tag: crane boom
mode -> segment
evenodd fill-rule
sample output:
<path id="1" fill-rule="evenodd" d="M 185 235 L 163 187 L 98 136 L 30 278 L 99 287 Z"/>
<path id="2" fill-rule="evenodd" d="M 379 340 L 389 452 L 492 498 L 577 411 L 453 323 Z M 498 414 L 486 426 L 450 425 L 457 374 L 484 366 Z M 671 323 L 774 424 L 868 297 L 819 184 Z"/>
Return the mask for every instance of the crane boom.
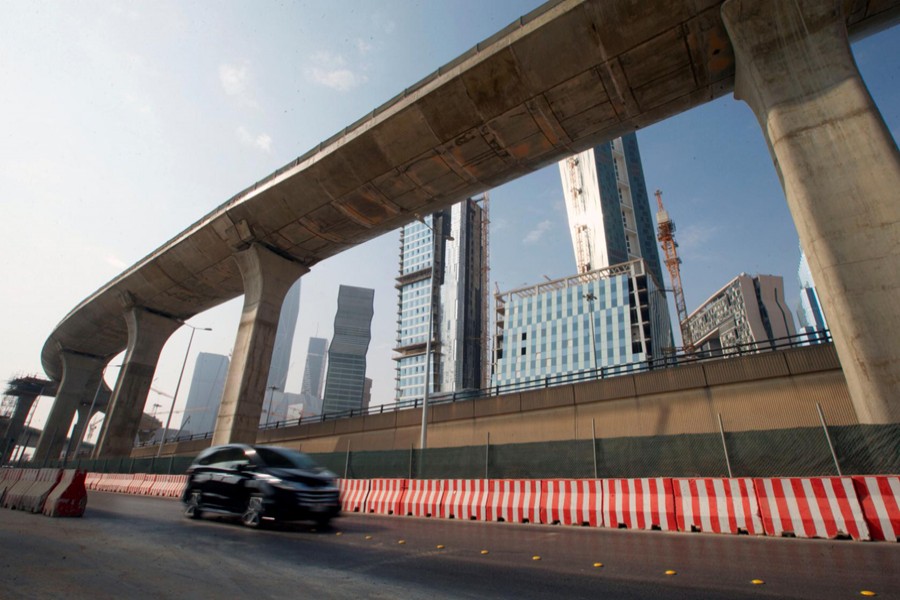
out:
<path id="1" fill-rule="evenodd" d="M 656 190 L 655 194 L 658 206 L 657 218 L 658 228 L 658 239 L 665 255 L 665 263 L 669 273 L 682 337 L 682 343 L 685 353 L 693 353 L 694 349 L 692 337 L 687 322 L 687 313 L 680 273 L 681 260 L 678 256 L 677 250 L 678 246 L 674 234 L 676 229 L 675 224 L 669 217 L 663 205 L 661 190 Z"/>

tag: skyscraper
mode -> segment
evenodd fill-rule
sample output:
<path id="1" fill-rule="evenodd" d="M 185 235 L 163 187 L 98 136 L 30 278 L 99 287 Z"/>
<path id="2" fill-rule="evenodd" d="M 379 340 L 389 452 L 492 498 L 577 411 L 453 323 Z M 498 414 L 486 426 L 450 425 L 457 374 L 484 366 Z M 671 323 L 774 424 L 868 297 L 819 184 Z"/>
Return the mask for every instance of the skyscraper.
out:
<path id="1" fill-rule="evenodd" d="M 275 415 L 287 414 L 284 396 L 297 320 L 299 312 L 301 280 L 298 279 L 289 289 L 285 296 L 281 309 L 266 387 L 266 396 L 269 406 L 260 416 L 260 424 L 275 420 Z"/>
<path id="2" fill-rule="evenodd" d="M 201 352 L 197 356 L 185 409 L 180 429 L 185 432 L 204 433 L 214 431 L 219 407 L 224 388 L 229 365 L 229 358 L 223 355 Z"/>
<path id="3" fill-rule="evenodd" d="M 608 374 L 622 373 L 659 354 L 656 345 L 671 346 L 671 332 L 664 294 L 658 289 L 643 260 L 637 259 L 629 262 L 498 294 L 496 303 L 495 364 L 492 383 L 506 391 L 535 384 L 558 383 L 590 376 L 587 372 L 602 369 Z"/>
<path id="4" fill-rule="evenodd" d="M 712 356 L 738 353 L 737 345 L 743 352 L 772 347 L 772 340 L 795 335 L 793 318 L 784 301 L 782 276 L 760 275 L 752 276 L 742 273 L 727 284 L 688 316 L 687 322 L 697 352 L 702 352 Z"/>
<path id="5" fill-rule="evenodd" d="M 374 290 L 365 288 L 341 285 L 339 289 L 338 304 L 334 325 L 334 334 L 328 353 L 328 362 L 322 413 L 331 413 L 354 409 L 361 409 L 363 400 L 366 370 L 366 355 L 371 337 L 371 323 L 374 311 Z"/>
<path id="6" fill-rule="evenodd" d="M 801 257 L 798 269 L 798 278 L 800 286 L 800 305 L 797 313 L 800 324 L 800 333 L 805 334 L 807 339 L 812 342 L 818 339 L 824 340 L 824 336 L 816 336 L 815 333 L 828 329 L 828 325 L 811 274 L 806 255 L 801 248 Z"/>
<path id="7" fill-rule="evenodd" d="M 396 355 L 396 399 L 399 403 L 423 398 L 426 378 L 426 355 L 430 316 L 432 337 L 430 348 L 430 392 L 481 388 L 483 381 L 483 353 L 486 322 L 484 296 L 487 292 L 487 240 L 484 228 L 484 207 L 489 198 L 485 195 L 471 198 L 402 227 L 400 239 L 400 270 L 396 286 L 399 291 Z"/>
<path id="8" fill-rule="evenodd" d="M 309 341 L 303 380 L 300 394 L 303 405 L 303 414 L 320 414 L 322 409 L 322 390 L 325 379 L 326 355 L 328 340 L 323 338 L 311 337 Z"/>
<path id="9" fill-rule="evenodd" d="M 658 318 L 662 324 L 660 329 L 652 328 L 651 352 L 646 359 L 656 359 L 675 350 L 667 301 L 664 300 L 664 284 L 653 217 L 647 192 L 636 134 L 630 133 L 560 161 L 559 166 L 578 273 L 585 273 L 638 259 L 643 259 L 643 269 L 653 280 L 647 287 L 663 298 L 654 311 L 654 318 Z"/>
<path id="10" fill-rule="evenodd" d="M 631 133 L 560 161 L 559 166 L 578 272 L 581 273 L 642 258 L 659 287 L 663 280 L 653 218 L 648 197 L 636 135 Z"/>

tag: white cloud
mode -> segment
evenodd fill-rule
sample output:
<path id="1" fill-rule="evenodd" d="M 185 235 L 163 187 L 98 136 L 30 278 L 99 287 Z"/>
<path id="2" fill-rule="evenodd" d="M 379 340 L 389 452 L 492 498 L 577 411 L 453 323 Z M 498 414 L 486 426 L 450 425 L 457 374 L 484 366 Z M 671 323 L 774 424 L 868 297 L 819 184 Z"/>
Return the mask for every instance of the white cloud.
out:
<path id="1" fill-rule="evenodd" d="M 339 91 L 348 91 L 359 86 L 367 81 L 367 77 L 348 67 L 343 56 L 321 51 L 312 56 L 312 65 L 306 69 L 307 76 L 315 83 Z"/>
<path id="2" fill-rule="evenodd" d="M 261 133 L 254 136 L 245 126 L 239 126 L 236 131 L 238 139 L 244 144 L 248 146 L 254 147 L 267 153 L 271 152 L 272 140 L 271 136 L 266 133 Z"/>
<path id="3" fill-rule="evenodd" d="M 250 74 L 249 63 L 245 61 L 240 65 L 223 64 L 219 66 L 219 78 L 223 89 L 228 96 L 234 97 L 242 104 L 249 106 L 256 106 L 257 104 L 250 90 Z"/>
<path id="4" fill-rule="evenodd" d="M 536 227 L 527 233 L 523 239 L 523 243 L 528 244 L 534 244 L 541 240 L 546 232 L 549 230 L 552 225 L 552 221 L 548 220 L 543 220 Z"/>
<path id="5" fill-rule="evenodd" d="M 360 55 L 365 55 L 369 53 L 373 48 L 373 46 L 361 38 L 356 38 L 356 46 L 358 51 Z"/>
<path id="6" fill-rule="evenodd" d="M 117 269 L 124 270 L 128 265 L 124 261 L 113 255 L 109 255 L 104 258 L 106 263 Z"/>
<path id="7" fill-rule="evenodd" d="M 679 245 L 682 249 L 690 251 L 703 249 L 704 246 L 717 235 L 720 228 L 718 225 L 704 225 L 692 224 L 678 230 L 676 234 L 676 239 Z"/>

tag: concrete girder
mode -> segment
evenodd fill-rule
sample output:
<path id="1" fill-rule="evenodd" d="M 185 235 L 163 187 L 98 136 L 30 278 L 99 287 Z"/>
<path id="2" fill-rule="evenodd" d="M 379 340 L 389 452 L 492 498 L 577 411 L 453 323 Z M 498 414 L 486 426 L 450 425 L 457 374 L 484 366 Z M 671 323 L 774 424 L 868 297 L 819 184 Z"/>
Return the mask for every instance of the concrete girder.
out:
<path id="1" fill-rule="evenodd" d="M 288 290 L 300 277 L 308 272 L 308 268 L 281 256 L 255 242 L 250 247 L 235 254 L 234 259 L 240 269 L 245 289 L 244 304 L 213 437 L 213 445 L 228 443 L 255 443 L 265 394 L 265 389 L 283 301 Z"/>
<path id="2" fill-rule="evenodd" d="M 752 0 L 727 0 L 721 10 L 738 59 L 735 97 L 746 101 L 758 118 L 780 178 L 823 305 L 859 419 L 864 423 L 900 423 L 900 401 L 896 396 L 900 383 L 900 321 L 897 314 L 897 299 L 900 295 L 900 152 L 860 76 L 849 45 L 845 18 L 834 0 Z"/>
<path id="3" fill-rule="evenodd" d="M 57 394 L 35 449 L 34 461 L 55 460 L 60 456 L 73 419 L 80 404 L 90 403 L 100 381 L 107 358 L 62 350 L 61 354 L 64 372 Z"/>
<path id="4" fill-rule="evenodd" d="M 127 309 L 124 315 L 129 333 L 128 347 L 123 362 L 104 421 L 102 432 L 94 453 L 96 459 L 129 455 L 134 444 L 161 350 L 172 334 L 182 325 L 183 321 L 149 311 L 142 307 L 134 306 Z"/>

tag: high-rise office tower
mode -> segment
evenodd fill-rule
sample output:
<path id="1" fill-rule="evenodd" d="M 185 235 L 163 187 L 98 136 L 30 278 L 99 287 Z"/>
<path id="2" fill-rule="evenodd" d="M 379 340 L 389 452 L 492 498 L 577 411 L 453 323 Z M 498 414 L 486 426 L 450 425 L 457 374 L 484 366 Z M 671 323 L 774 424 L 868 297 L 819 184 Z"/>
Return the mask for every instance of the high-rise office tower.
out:
<path id="1" fill-rule="evenodd" d="M 214 431 L 218 412 L 224 388 L 229 365 L 229 357 L 222 355 L 200 352 L 196 360 L 188 396 L 180 429 L 184 432 L 203 433 Z"/>
<path id="2" fill-rule="evenodd" d="M 800 305 L 797 313 L 800 324 L 800 333 L 805 335 L 807 340 L 811 341 L 824 340 L 825 336 L 815 334 L 828 329 L 828 325 L 811 274 L 806 255 L 801 248 L 801 257 L 798 269 L 798 278 L 800 286 Z"/>
<path id="3" fill-rule="evenodd" d="M 487 238 L 483 214 L 489 197 L 485 194 L 464 201 L 402 227 L 400 239 L 400 270 L 396 286 L 399 291 L 395 389 L 397 402 L 411 402 L 424 397 L 427 359 L 430 368 L 429 393 L 482 388 L 483 379 L 486 318 L 487 268 Z M 432 340 L 428 348 L 429 317 L 431 321 Z"/>
<path id="4" fill-rule="evenodd" d="M 538 384 L 543 385 L 599 376 L 625 373 L 643 366 L 647 360 L 659 355 L 656 346 L 671 346 L 671 332 L 664 294 L 658 289 L 643 260 L 637 260 L 497 294 L 496 301 L 495 361 L 492 384 L 506 391 Z"/>
<path id="5" fill-rule="evenodd" d="M 742 273 L 727 284 L 688 316 L 687 325 L 690 329 L 696 351 L 716 356 L 771 348 L 775 340 L 795 335 L 793 318 L 784 301 L 784 289 L 782 276 L 760 275 L 752 276 Z"/>
<path id="6" fill-rule="evenodd" d="M 328 353 L 328 362 L 323 403 L 323 413 L 332 413 L 361 408 L 364 394 L 366 367 L 366 355 L 371 337 L 371 323 L 374 311 L 374 290 L 365 288 L 341 285 L 339 289 L 337 311 L 334 324 L 334 333 Z"/>
<path id="7" fill-rule="evenodd" d="M 636 135 L 631 133 L 560 161 L 559 166 L 578 272 L 582 273 L 640 258 L 644 260 L 657 285 L 661 287 L 663 279 L 652 212 L 646 187 Z"/>
<path id="8" fill-rule="evenodd" d="M 636 134 L 630 133 L 560 161 L 559 166 L 578 273 L 584 273 L 642 258 L 647 274 L 654 280 L 648 287 L 664 297 L 664 284 L 654 224 Z M 664 323 L 665 333 L 658 333 L 654 327 L 650 333 L 664 338 L 651 340 L 652 353 L 647 359 L 656 359 L 675 351 L 667 302 L 661 302 L 658 316 Z"/>
<path id="9" fill-rule="evenodd" d="M 300 392 L 304 415 L 320 414 L 322 409 L 322 390 L 325 378 L 326 355 L 328 340 L 323 338 L 311 337 L 309 341 L 303 380 Z"/>
<path id="10" fill-rule="evenodd" d="M 285 296 L 281 309 L 266 387 L 266 397 L 268 401 L 268 408 L 264 410 L 260 417 L 260 425 L 264 424 L 267 420 L 272 423 L 278 415 L 286 414 L 286 405 L 284 401 L 284 395 L 293 343 L 299 311 L 301 280 L 298 279 L 289 289 Z"/>

